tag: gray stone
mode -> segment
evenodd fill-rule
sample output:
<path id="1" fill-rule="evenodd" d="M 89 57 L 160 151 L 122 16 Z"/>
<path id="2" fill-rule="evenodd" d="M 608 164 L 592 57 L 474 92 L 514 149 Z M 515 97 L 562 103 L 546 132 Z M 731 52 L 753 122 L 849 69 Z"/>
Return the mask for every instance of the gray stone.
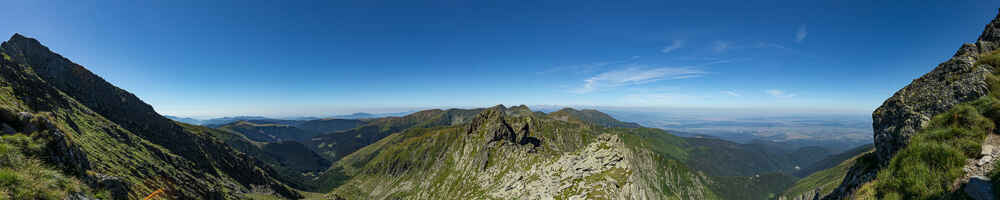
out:
<path id="1" fill-rule="evenodd" d="M 855 166 L 850 169 L 840 186 L 823 199 L 846 199 L 860 186 L 872 180 L 882 166 L 886 166 L 896 152 L 907 145 L 911 137 L 925 127 L 933 116 L 947 111 L 957 104 L 975 100 L 990 93 L 986 77 L 1000 66 L 975 65 L 975 61 L 983 54 L 998 49 L 1000 42 L 1000 14 L 985 27 L 983 32 L 975 43 L 962 45 L 951 58 L 898 91 L 872 113 L 873 123 L 874 142 L 876 149 L 875 154 L 879 165 L 872 168 Z"/>
<path id="2" fill-rule="evenodd" d="M 977 200 L 994 200 L 993 189 L 990 179 L 985 177 L 977 176 L 971 178 L 969 182 L 965 184 L 963 191 L 971 198 Z"/>

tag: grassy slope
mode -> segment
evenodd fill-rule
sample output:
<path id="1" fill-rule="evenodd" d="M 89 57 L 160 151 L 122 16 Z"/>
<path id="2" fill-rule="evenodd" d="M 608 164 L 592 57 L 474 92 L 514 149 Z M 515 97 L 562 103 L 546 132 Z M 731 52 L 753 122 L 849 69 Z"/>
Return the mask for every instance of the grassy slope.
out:
<path id="1" fill-rule="evenodd" d="M 127 192 L 128 198 L 140 198 L 157 189 L 168 189 L 168 196 L 176 198 L 237 198 L 230 192 L 245 187 L 238 179 L 248 183 L 255 181 L 277 183 L 272 180 L 260 179 L 253 180 L 252 176 L 233 177 L 229 170 L 238 166 L 251 167 L 241 173 L 256 173 L 256 177 L 266 176 L 268 172 L 264 169 L 256 168 L 252 160 L 222 151 L 216 151 L 202 155 L 210 158 L 196 162 L 165 147 L 150 141 L 100 114 L 67 93 L 52 86 L 50 82 L 39 77 L 29 63 L 40 52 L 47 52 L 46 48 L 4 43 L 5 58 L 0 65 L 0 107 L 13 112 L 49 113 L 51 123 L 58 130 L 66 135 L 67 143 L 83 151 L 89 164 L 82 166 L 87 173 L 73 175 L 85 179 L 93 179 L 93 176 L 103 175 L 115 176 L 130 187 Z M 69 67 L 71 73 L 81 75 L 76 79 L 68 78 L 58 80 L 68 85 L 74 80 L 89 81 L 76 87 L 84 87 L 93 84 L 104 86 L 110 85 L 77 65 L 73 65 L 77 67 Z M 210 148 L 226 149 L 225 146 L 204 135 L 174 132 L 187 135 L 183 140 L 189 141 L 194 140 L 198 142 L 198 146 L 191 146 L 186 148 Z M 7 49 L 8 45 L 20 48 L 34 48 L 32 55 L 27 56 L 12 49 Z M 130 111 L 101 106 L 103 112 L 127 113 Z M 36 41 L 15 36 L 15 40 L 33 42 L 35 46 L 40 46 Z M 96 96 L 102 91 L 92 90 L 90 94 Z M 196 152 L 179 149 L 192 156 Z M 93 105 L 104 104 L 96 101 L 87 101 Z M 9 55 L 10 52 L 17 52 L 17 55 Z M 135 127 L 143 124 L 130 124 Z"/>
<path id="2" fill-rule="evenodd" d="M 370 191 L 362 190 L 364 184 L 357 184 L 357 182 L 369 182 L 387 175 L 371 175 L 365 173 L 373 171 L 384 173 L 387 166 L 407 166 L 406 171 L 423 171 L 418 174 L 437 174 L 445 177 L 440 180 L 464 180 L 441 174 L 460 173 L 460 169 L 445 173 L 439 170 L 431 172 L 424 171 L 421 167 L 436 169 L 441 168 L 441 164 L 433 164 L 421 162 L 439 160 L 441 158 L 423 156 L 440 154 L 450 147 L 460 144 L 438 143 L 447 140 L 459 141 L 452 134 L 440 133 L 462 127 L 422 129 L 409 129 L 397 134 L 393 134 L 381 140 L 361 149 L 337 162 L 327 173 L 326 180 L 340 185 L 352 181 L 337 190 L 343 193 L 350 194 L 363 194 Z M 655 152 L 661 170 L 655 170 L 651 173 L 670 173 L 660 175 L 664 177 L 680 177 L 673 180 L 655 180 L 659 182 L 675 182 L 663 186 L 691 185 L 700 180 L 691 179 L 676 174 L 694 174 L 684 163 L 690 158 L 689 151 L 684 148 L 692 146 L 683 138 L 677 137 L 658 129 L 642 128 L 607 128 L 596 123 L 562 117 L 550 114 L 549 116 L 533 115 L 534 117 L 547 119 L 544 124 L 561 124 L 562 128 L 552 128 L 533 131 L 537 133 L 550 134 L 558 130 L 585 136 L 603 132 L 618 134 L 628 146 L 648 151 Z M 765 198 L 781 192 L 795 181 L 795 177 L 777 174 L 764 174 L 762 178 L 753 179 L 746 177 L 715 177 L 713 181 L 705 181 L 712 185 L 714 192 L 708 192 L 711 198 L 735 198 L 752 194 L 756 197 Z M 542 151 L 552 156 L 560 155 L 560 151 Z M 420 177 L 404 175 L 399 179 L 411 179 Z M 578 141 L 574 146 L 578 147 L 585 144 Z M 679 192 L 666 189 L 664 193 Z M 543 161 L 554 158 L 536 158 Z M 444 168 L 450 168 L 447 163 Z M 471 191 L 484 190 L 480 188 Z"/>
<path id="3" fill-rule="evenodd" d="M 393 117 L 379 118 L 362 126 L 345 131 L 320 135 L 311 139 L 306 143 L 319 154 L 332 161 L 336 161 L 349 154 L 390 135 L 412 127 L 423 128 L 465 123 L 482 110 L 478 109 L 467 110 L 459 109 L 440 110 L 439 109 L 422 111 L 401 117 Z"/>
<path id="4" fill-rule="evenodd" d="M 808 176 L 819 171 L 835 167 L 839 165 L 848 160 L 852 159 L 869 151 L 874 148 L 874 144 L 868 144 L 864 145 L 850 149 L 841 153 L 829 156 L 812 164 L 808 166 L 802 167 L 803 168 L 794 175 L 802 177 Z"/>
<path id="5" fill-rule="evenodd" d="M 432 194 L 422 198 L 435 198 L 434 194 L 443 197 L 482 198 L 491 187 L 483 188 L 476 182 L 478 175 L 470 172 L 462 161 L 469 159 L 468 155 L 476 155 L 476 151 L 464 153 L 450 153 L 460 151 L 466 145 L 476 145 L 462 141 L 476 141 L 475 134 L 469 135 L 465 134 L 466 126 L 449 126 L 437 128 L 421 128 L 411 129 L 395 134 L 344 158 L 336 165 L 355 178 L 335 191 L 338 195 L 352 197 L 363 197 L 372 193 L 372 184 L 401 184 L 409 180 L 422 179 L 430 181 L 426 186 L 414 186 L 413 193 L 407 192 L 388 194 L 388 197 L 404 197 L 418 194 Z M 496 179 L 504 178 L 505 175 L 540 162 L 548 162 L 567 152 L 573 152 L 590 141 L 597 132 L 614 131 L 585 125 L 581 123 L 569 123 L 550 119 L 526 117 L 522 118 L 513 117 L 508 119 L 514 124 L 531 123 L 532 133 L 543 142 L 543 148 L 536 154 L 529 154 L 516 157 L 509 157 L 504 154 L 497 154 L 498 158 L 489 157 L 491 159 L 504 160 L 501 165 L 496 165 L 501 171 L 497 174 L 489 174 Z M 684 168 L 680 164 L 672 167 Z M 662 172 L 666 170 L 656 170 Z"/>
<path id="6" fill-rule="evenodd" d="M 793 185 L 783 192 L 782 195 L 788 197 L 794 197 L 819 188 L 821 196 L 831 193 L 840 184 L 850 167 L 854 165 L 855 161 L 862 156 L 873 151 L 873 145 L 866 145 L 854 150 L 850 150 L 842 154 L 831 156 L 831 158 L 838 158 L 842 155 L 849 155 L 853 156 L 832 167 L 818 171 L 807 176 L 799 180 Z M 862 150 L 859 154 L 857 150 L 858 149 Z"/>
<path id="7" fill-rule="evenodd" d="M 270 143 L 260 142 L 255 142 L 247 138 L 243 135 L 222 129 L 214 129 L 202 126 L 179 123 L 177 123 L 192 132 L 196 132 L 211 135 L 237 150 L 261 161 L 274 168 L 278 175 L 278 179 L 294 188 L 309 191 L 319 191 L 313 180 L 316 172 L 320 172 L 329 167 L 331 163 L 301 144 L 292 142 L 281 145 L 275 145 Z"/>
<path id="8" fill-rule="evenodd" d="M 720 195 L 721 199 L 773 199 L 777 197 L 781 191 L 793 184 L 797 178 L 783 173 L 769 173 L 756 176 L 719 177 L 714 177 L 715 184 L 711 184 L 711 189 Z"/>
<path id="9" fill-rule="evenodd" d="M 955 106 L 949 111 L 934 116 L 927 127 L 912 136 L 907 146 L 897 152 L 888 165 L 881 170 L 874 181 L 862 187 L 861 192 L 855 193 L 855 198 L 904 199 L 963 199 L 965 195 L 952 186 L 953 181 L 960 177 L 963 173 L 962 168 L 965 164 L 965 159 L 978 157 L 981 143 L 988 134 L 995 134 L 996 123 L 1000 121 L 1000 91 L 1000 81 L 995 74 L 987 77 L 991 93 L 975 101 L 963 103 Z M 982 56 L 975 64 L 976 68 L 987 66 L 1000 67 L 1000 51 L 995 51 Z"/>

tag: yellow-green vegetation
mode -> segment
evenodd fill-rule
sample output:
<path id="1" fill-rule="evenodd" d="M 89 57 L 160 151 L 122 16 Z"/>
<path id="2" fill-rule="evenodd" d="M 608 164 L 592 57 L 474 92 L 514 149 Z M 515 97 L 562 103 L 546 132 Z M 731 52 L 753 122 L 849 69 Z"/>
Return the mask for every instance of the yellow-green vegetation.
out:
<path id="1" fill-rule="evenodd" d="M 876 188 L 879 197 L 886 199 L 928 199 L 955 198 L 953 182 L 964 173 L 962 169 L 966 159 L 976 157 L 980 151 L 980 145 L 986 135 L 992 133 L 995 128 L 994 119 L 1000 118 L 1000 101 L 990 95 L 975 101 L 961 104 L 944 113 L 935 116 L 930 122 L 928 127 L 914 135 L 908 146 L 900 150 L 885 169 L 879 172 Z"/>
<path id="2" fill-rule="evenodd" d="M 820 189 L 820 196 L 821 196 L 831 193 L 841 182 L 846 175 L 851 166 L 854 166 L 856 162 L 860 159 L 870 162 L 873 158 L 874 154 L 871 154 L 872 150 L 866 152 L 851 158 L 831 168 L 819 171 L 797 181 L 794 185 L 783 192 L 782 195 L 788 197 L 793 197 L 801 195 L 816 189 Z"/>
<path id="3" fill-rule="evenodd" d="M 0 199 L 43 199 L 50 200 L 62 199 L 71 193 L 82 193 L 88 189 L 77 179 L 67 176 L 45 164 L 36 157 L 41 154 L 45 143 L 22 134 L 0 136 Z"/>
<path id="4" fill-rule="evenodd" d="M 1000 119 L 1000 91 L 1000 78 L 995 74 L 987 74 L 987 81 L 991 90 L 989 94 L 974 101 L 957 105 L 948 111 L 934 116 L 927 127 L 915 134 L 910 140 L 908 145 L 897 153 L 886 167 L 878 173 L 877 180 L 873 187 L 876 192 L 875 196 L 881 199 L 945 199 L 964 198 L 952 182 L 964 174 L 962 169 L 966 159 L 977 158 L 981 148 L 981 144 L 988 134 L 992 134 L 996 128 L 996 121 Z M 995 67 L 1000 66 L 1000 51 L 995 51 L 981 56 L 975 63 L 975 67 L 983 67 L 987 65 Z"/>
<path id="5" fill-rule="evenodd" d="M 1000 66 L 1000 50 L 996 50 L 998 51 L 993 51 L 987 54 L 981 55 L 981 57 L 976 61 L 975 65 L 988 65 L 996 67 Z"/>
<path id="6" fill-rule="evenodd" d="M 876 197 L 877 193 L 875 186 L 879 183 L 876 179 L 875 181 L 870 182 L 863 185 L 853 194 L 848 198 L 846 199 L 859 200 L 877 200 L 878 198 Z"/>
<path id="7" fill-rule="evenodd" d="M 0 52 L 0 55 L 2 55 L 3 59 L 9 61 L 11 60 L 11 57 L 5 53 L 4 52 Z"/>

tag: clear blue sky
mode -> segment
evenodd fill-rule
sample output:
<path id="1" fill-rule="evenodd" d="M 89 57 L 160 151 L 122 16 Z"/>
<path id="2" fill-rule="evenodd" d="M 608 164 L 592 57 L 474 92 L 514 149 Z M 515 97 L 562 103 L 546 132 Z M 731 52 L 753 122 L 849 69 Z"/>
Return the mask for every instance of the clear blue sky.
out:
<path id="1" fill-rule="evenodd" d="M 266 1 L 81 1 L 7 1 L 0 15 L 0 34 L 20 33 L 40 40 L 47 46 L 152 104 L 161 114 L 189 116 L 257 115 L 280 116 L 303 115 L 320 116 L 361 111 L 385 112 L 428 107 L 473 107 L 500 104 L 617 106 L 622 107 L 812 109 L 863 113 L 870 112 L 892 93 L 951 56 L 962 43 L 975 41 L 985 24 L 997 14 L 1000 1 L 932 1 L 909 5 L 878 1 L 833 1 L 821 3 L 782 1 L 758 3 L 699 1 L 537 1 L 492 3 L 481 1 L 328 1 L 306 2 Z"/>

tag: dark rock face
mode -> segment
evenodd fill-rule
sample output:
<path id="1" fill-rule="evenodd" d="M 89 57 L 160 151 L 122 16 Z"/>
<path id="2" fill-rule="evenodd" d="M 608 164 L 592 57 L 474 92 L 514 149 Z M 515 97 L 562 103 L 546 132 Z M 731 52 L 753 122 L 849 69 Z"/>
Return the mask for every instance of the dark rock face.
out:
<path id="1" fill-rule="evenodd" d="M 994 200 L 994 193 L 991 181 L 990 179 L 983 177 L 977 177 L 979 176 L 971 178 L 968 184 L 966 184 L 963 190 L 967 195 L 973 199 L 978 200 Z"/>
<path id="2" fill-rule="evenodd" d="M 131 189 L 127 182 L 124 181 L 117 177 L 98 174 L 94 177 L 97 187 L 108 189 L 114 199 L 119 200 L 123 200 L 128 199 L 128 194 Z"/>
<path id="3" fill-rule="evenodd" d="M 975 61 L 983 54 L 996 50 L 1000 41 L 1000 14 L 990 22 L 975 43 L 962 45 L 952 58 L 940 64 L 936 68 L 912 82 L 897 92 L 872 113 L 873 121 L 875 153 L 879 166 L 884 166 L 889 162 L 896 152 L 906 146 L 912 136 L 925 127 L 934 115 L 942 113 L 961 103 L 975 100 L 990 93 L 990 89 L 986 79 L 988 75 L 997 69 L 986 65 L 974 66 Z M 859 167 L 851 169 L 840 186 L 831 194 L 823 199 L 842 199 L 853 193 L 855 189 L 872 180 L 879 168 L 872 169 Z"/>

